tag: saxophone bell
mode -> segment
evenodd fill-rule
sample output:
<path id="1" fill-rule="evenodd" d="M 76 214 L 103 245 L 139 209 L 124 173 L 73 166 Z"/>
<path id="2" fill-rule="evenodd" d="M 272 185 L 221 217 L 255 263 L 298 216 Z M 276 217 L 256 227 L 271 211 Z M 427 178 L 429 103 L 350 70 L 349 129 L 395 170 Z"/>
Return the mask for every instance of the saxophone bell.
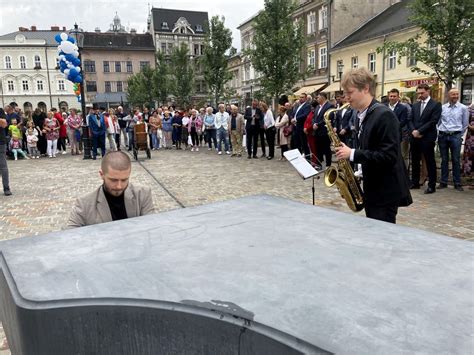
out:
<path id="1" fill-rule="evenodd" d="M 330 187 L 334 186 L 337 180 L 338 176 L 338 169 L 333 166 L 331 166 L 327 168 L 324 175 L 324 180 L 325 186 Z"/>

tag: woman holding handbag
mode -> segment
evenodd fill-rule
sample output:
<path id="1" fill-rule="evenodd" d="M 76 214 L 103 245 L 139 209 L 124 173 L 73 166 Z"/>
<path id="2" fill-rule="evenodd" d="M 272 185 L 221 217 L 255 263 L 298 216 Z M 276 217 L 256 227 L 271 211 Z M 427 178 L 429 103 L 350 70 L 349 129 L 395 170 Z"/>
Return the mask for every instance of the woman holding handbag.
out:
<path id="1" fill-rule="evenodd" d="M 67 121 L 67 134 L 70 142 L 71 150 L 71 155 L 79 155 L 79 143 L 81 135 L 80 129 L 81 127 L 81 117 L 77 114 L 77 110 L 75 108 L 71 108 Z"/>

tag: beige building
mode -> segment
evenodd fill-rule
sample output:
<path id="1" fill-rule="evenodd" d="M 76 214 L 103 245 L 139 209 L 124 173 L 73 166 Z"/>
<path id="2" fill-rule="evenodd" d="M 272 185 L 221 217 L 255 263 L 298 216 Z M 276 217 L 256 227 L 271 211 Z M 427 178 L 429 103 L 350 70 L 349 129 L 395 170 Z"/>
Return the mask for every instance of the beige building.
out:
<path id="1" fill-rule="evenodd" d="M 232 93 L 229 98 L 229 103 L 236 104 L 240 106 L 244 103 L 241 102 L 243 97 L 242 92 L 243 68 L 242 55 L 241 53 L 237 53 L 229 57 L 228 63 L 227 67 L 232 76 L 230 80 L 225 84 L 225 88 L 227 92 Z"/>
<path id="2" fill-rule="evenodd" d="M 331 51 L 331 58 L 330 85 L 322 91 L 334 94 L 340 90 L 340 74 L 351 68 L 366 67 L 375 75 L 377 84 L 376 89 L 376 98 L 379 99 L 387 94 L 393 88 L 397 89 L 404 95 L 413 98 L 417 84 L 426 83 L 433 86 L 432 96 L 439 101 L 443 91 L 443 84 L 438 82 L 437 78 L 411 72 L 415 64 L 422 69 L 432 71 L 422 63 L 416 63 L 413 57 L 403 57 L 398 64 L 399 56 L 395 51 L 386 53 L 378 53 L 376 49 L 381 47 L 385 41 L 394 41 L 401 42 L 415 36 L 420 30 L 409 21 L 409 10 L 406 6 L 407 1 L 403 1 L 393 5 L 364 24 L 358 29 L 335 45 Z"/>
<path id="3" fill-rule="evenodd" d="M 127 81 L 132 75 L 137 73 L 146 66 L 155 68 L 155 49 L 151 34 L 138 34 L 132 29 L 129 33 L 125 31 L 116 15 L 110 30 L 103 34 L 97 28 L 95 32 L 85 32 L 84 37 L 84 43 L 82 53 L 83 68 L 85 80 L 85 87 L 86 102 L 96 103 L 107 108 L 124 104 L 127 105 Z"/>

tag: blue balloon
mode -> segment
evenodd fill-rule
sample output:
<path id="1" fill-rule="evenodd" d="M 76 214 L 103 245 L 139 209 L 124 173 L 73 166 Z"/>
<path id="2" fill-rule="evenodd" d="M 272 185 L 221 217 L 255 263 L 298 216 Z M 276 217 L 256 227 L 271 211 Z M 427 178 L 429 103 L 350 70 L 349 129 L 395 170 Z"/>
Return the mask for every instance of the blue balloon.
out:
<path id="1" fill-rule="evenodd" d="M 72 54 L 66 54 L 65 57 L 66 60 L 72 63 L 73 63 L 73 60 L 76 59 Z"/>
<path id="2" fill-rule="evenodd" d="M 76 42 L 75 38 L 74 38 L 70 36 L 69 36 L 67 40 L 72 43 L 75 44 L 73 43 L 77 43 Z"/>
<path id="3" fill-rule="evenodd" d="M 75 58 L 71 61 L 73 65 L 77 67 L 78 66 L 80 66 L 81 62 L 78 58 Z"/>
<path id="4" fill-rule="evenodd" d="M 59 64 L 61 70 L 63 71 L 63 70 L 68 68 L 66 62 L 62 61 L 60 61 Z"/>
<path id="5" fill-rule="evenodd" d="M 70 76 L 74 77 L 78 75 L 79 75 L 79 71 L 74 67 L 70 68 Z"/>
<path id="6" fill-rule="evenodd" d="M 60 34 L 57 34 L 55 37 L 55 39 L 57 43 L 61 43 L 62 40 L 61 39 Z"/>
<path id="7" fill-rule="evenodd" d="M 77 83 L 82 83 L 83 80 L 81 75 L 80 75 L 76 76 L 76 77 L 74 82 Z"/>

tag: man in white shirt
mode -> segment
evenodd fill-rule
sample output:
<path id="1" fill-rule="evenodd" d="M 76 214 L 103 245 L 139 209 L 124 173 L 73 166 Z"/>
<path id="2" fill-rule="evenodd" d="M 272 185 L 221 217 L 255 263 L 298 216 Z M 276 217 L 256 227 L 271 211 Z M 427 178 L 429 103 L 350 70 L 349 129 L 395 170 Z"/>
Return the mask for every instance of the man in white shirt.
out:
<path id="1" fill-rule="evenodd" d="M 216 129 L 218 146 L 217 145 L 218 155 L 223 155 L 221 150 L 222 146 L 222 140 L 224 140 L 225 149 L 226 155 L 230 155 L 229 143 L 228 130 L 229 118 L 229 114 L 225 110 L 225 104 L 219 104 L 219 110 L 215 116 L 215 125 Z"/>

